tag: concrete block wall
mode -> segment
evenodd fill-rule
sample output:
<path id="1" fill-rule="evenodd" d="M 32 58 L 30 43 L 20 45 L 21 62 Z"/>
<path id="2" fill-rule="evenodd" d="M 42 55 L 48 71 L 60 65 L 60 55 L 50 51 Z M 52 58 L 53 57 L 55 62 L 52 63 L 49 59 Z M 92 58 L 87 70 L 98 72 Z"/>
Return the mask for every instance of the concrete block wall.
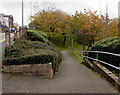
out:
<path id="1" fill-rule="evenodd" d="M 3 72 L 7 73 L 11 73 L 15 74 L 19 73 L 20 74 L 33 75 L 42 76 L 43 78 L 52 79 L 53 77 L 53 73 L 52 64 L 50 63 L 48 64 L 34 64 L 22 65 L 18 65 L 4 66 L 3 68 Z"/>

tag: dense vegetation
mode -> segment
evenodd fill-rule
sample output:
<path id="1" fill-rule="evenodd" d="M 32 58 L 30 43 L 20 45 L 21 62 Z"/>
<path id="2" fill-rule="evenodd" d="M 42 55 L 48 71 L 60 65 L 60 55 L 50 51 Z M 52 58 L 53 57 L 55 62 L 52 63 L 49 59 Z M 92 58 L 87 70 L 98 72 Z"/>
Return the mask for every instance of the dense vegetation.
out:
<path id="1" fill-rule="evenodd" d="M 112 38 L 107 38 L 97 42 L 92 46 L 91 50 L 94 51 L 102 51 L 109 52 L 113 53 L 120 54 L 120 37 L 114 37 Z M 116 66 L 119 67 L 120 61 L 120 55 L 119 57 L 111 55 L 105 54 L 99 54 L 98 59 L 111 64 Z M 89 55 L 90 57 L 94 57 L 95 59 L 96 55 L 95 53 L 90 53 Z M 110 67 L 106 65 L 109 69 Z M 112 70 L 117 71 L 115 69 Z"/>
<path id="2" fill-rule="evenodd" d="M 71 40 L 72 36 L 73 36 L 76 38 L 78 38 L 78 43 L 83 43 L 81 44 L 85 47 L 86 46 L 91 47 L 94 42 L 95 42 L 102 39 L 110 37 L 117 37 L 118 35 L 118 29 L 117 25 L 118 23 L 117 19 L 110 19 L 108 15 L 98 15 L 96 11 L 94 12 L 86 10 L 83 11 L 85 12 L 77 12 L 73 15 L 71 16 L 62 11 L 56 10 L 52 11 L 42 11 L 38 13 L 31 17 L 32 19 L 30 25 L 32 25 L 37 29 L 41 31 L 43 31 L 47 33 L 49 37 L 50 38 L 48 39 L 57 45 L 65 46 L 66 47 Z M 60 44 L 56 44 L 56 40 L 58 40 Z M 84 39 L 82 39 L 82 38 L 84 34 Z M 89 49 L 88 47 L 87 49 Z"/>
<path id="3" fill-rule="evenodd" d="M 26 39 L 33 41 L 38 41 L 48 44 L 50 43 L 48 39 L 48 35 L 44 32 L 35 30 L 29 30 L 27 33 Z"/>
<path id="4" fill-rule="evenodd" d="M 109 52 L 113 53 L 120 54 L 120 37 L 115 37 L 111 38 L 107 38 L 97 42 L 92 46 L 91 50 L 95 50 L 94 51 L 96 50 Z"/>
<path id="5" fill-rule="evenodd" d="M 65 13 L 61 11 L 57 11 L 59 10 L 55 11 L 51 12 L 52 11 L 44 12 L 40 12 L 33 16 L 32 15 L 33 21 L 31 21 L 30 25 L 32 25 L 36 27 L 36 29 L 41 30 L 39 31 L 43 31 L 47 33 L 48 33 L 49 37 L 49 38 L 60 35 L 60 33 L 63 37 L 64 38 L 62 42 L 64 46 L 66 43 L 66 39 L 67 41 L 68 35 L 69 35 L 71 31 L 70 30 L 71 28 L 69 24 L 70 22 L 70 16 Z"/>
<path id="6" fill-rule="evenodd" d="M 60 52 L 56 49 L 49 45 L 47 45 L 49 41 L 47 39 L 47 34 L 46 36 L 43 32 L 37 31 L 33 30 L 35 31 L 28 31 L 27 34 L 27 41 L 26 39 L 22 39 L 16 40 L 16 42 L 12 45 L 10 47 L 6 47 L 5 52 L 5 57 L 3 61 L 3 65 L 16 65 L 33 64 L 47 64 L 51 62 L 52 64 L 52 65 L 54 72 L 56 71 L 61 61 L 61 59 L 62 57 Z"/>
<path id="7" fill-rule="evenodd" d="M 69 49 L 71 47 L 72 49 L 76 49 L 77 46 L 74 46 L 77 45 L 73 43 L 75 43 L 79 44 L 78 47 L 83 48 L 77 50 L 88 50 L 92 47 L 93 48 L 90 50 L 95 50 L 93 49 L 95 45 L 93 47 L 91 46 L 98 41 L 99 41 L 106 38 L 113 37 L 118 37 L 118 19 L 111 19 L 108 14 L 104 15 L 98 15 L 96 10 L 95 12 L 89 11 L 85 9 L 83 12 L 78 12 L 77 10 L 75 14 L 71 16 L 62 11 L 57 10 L 51 11 L 42 11 L 31 17 L 32 19 L 30 25 L 33 25 L 36 29 L 41 30 L 48 34 L 49 40 L 53 42 L 56 45 L 61 48 L 66 47 L 66 49 Z M 116 50 L 120 48 L 119 45 L 114 43 L 115 42 L 109 42 L 113 45 L 107 45 L 107 46 L 106 48 L 104 46 L 99 48 L 98 50 L 107 51 L 117 53 L 119 52 Z M 106 60 L 108 61 L 105 62 L 109 62 L 108 59 L 112 58 L 114 57 L 110 57 L 106 59 L 106 56 L 104 56 L 100 55 L 101 59 Z M 79 53 L 73 51 L 71 54 L 80 55 Z M 114 64 L 118 65 L 118 62 L 114 63 L 112 59 L 111 63 Z M 91 56 L 95 57 L 95 55 L 93 53 Z M 113 49 L 113 47 L 116 47 L 116 49 Z M 110 49 L 108 50 L 105 49 L 108 48 Z M 108 44 L 108 41 L 107 43 L 104 44 Z M 116 58 L 115 60 L 117 61 Z M 82 46 L 79 46 L 80 45 Z M 117 45 L 119 46 L 116 46 Z"/>
<path id="8" fill-rule="evenodd" d="M 93 12 L 85 9 L 83 10 L 85 11 L 81 12 L 76 11 L 74 15 L 71 16 L 64 12 L 59 10 L 53 10 L 55 11 L 50 10 L 46 11 L 44 10 L 42 11 L 38 10 L 39 12 L 32 16 L 31 17 L 31 21 L 29 25 L 35 29 L 37 30 L 31 30 L 27 32 L 27 36 L 26 38 L 27 40 L 18 40 L 15 44 L 11 46 L 13 48 L 6 48 L 5 58 L 4 63 L 5 65 L 10 64 L 22 64 L 26 64 L 26 62 L 30 64 L 35 64 L 35 59 L 37 63 L 44 63 L 53 62 L 53 67 L 53 68 L 57 66 L 54 63 L 58 63 L 62 60 L 61 59 L 61 55 L 59 51 L 50 46 L 51 42 L 61 49 L 68 49 L 71 47 L 72 49 L 87 50 L 91 49 L 92 50 L 106 51 L 116 53 L 120 53 L 118 50 L 120 48 L 118 43 L 116 39 L 119 39 L 117 38 L 112 38 L 116 41 L 115 42 L 109 39 L 112 39 L 108 37 L 118 37 L 118 20 L 116 19 L 110 19 L 108 15 L 109 14 L 103 15 L 99 15 L 98 16 L 97 11 Z M 109 38 L 97 43 L 92 47 L 92 46 L 95 42 L 105 38 Z M 105 56 L 100 55 L 101 59 L 105 60 L 108 58 Z M 111 63 L 115 63 L 117 67 L 118 64 L 112 60 L 111 59 Z M 15 62 L 16 58 L 17 60 L 18 58 L 19 62 L 16 61 L 16 63 Z M 33 61 L 28 62 L 27 61 L 32 59 Z M 94 57 L 94 53 L 90 55 Z M 78 54 L 75 52 L 71 52 L 76 54 Z M 110 57 L 108 59 L 112 58 L 114 57 Z M 33 58 L 33 59 L 31 57 L 32 54 Z M 41 57 L 41 61 L 39 60 Z M 29 40 L 31 41 L 26 41 Z M 37 42 L 34 41 L 39 41 Z"/>

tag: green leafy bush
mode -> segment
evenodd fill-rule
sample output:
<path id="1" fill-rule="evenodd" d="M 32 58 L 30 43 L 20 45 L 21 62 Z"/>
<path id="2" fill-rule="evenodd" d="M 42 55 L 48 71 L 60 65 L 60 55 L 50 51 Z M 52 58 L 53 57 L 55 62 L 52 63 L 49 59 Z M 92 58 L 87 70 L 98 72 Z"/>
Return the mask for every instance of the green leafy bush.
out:
<path id="1" fill-rule="evenodd" d="M 92 46 L 91 51 L 102 51 L 109 52 L 113 53 L 120 54 L 120 37 L 114 37 L 112 38 L 107 38 L 100 41 L 99 41 Z M 98 60 L 101 60 L 116 66 L 119 67 L 120 61 L 120 57 L 115 56 L 106 54 L 99 54 L 98 58 L 100 59 Z M 89 53 L 89 56 L 92 57 L 96 58 L 96 53 Z M 110 67 L 109 67 L 110 69 L 112 68 Z M 106 66 L 108 67 L 107 64 Z"/>
<path id="2" fill-rule="evenodd" d="M 27 39 L 33 41 L 39 41 L 44 43 L 49 44 L 48 38 L 47 34 L 41 31 L 33 30 L 31 30 L 27 32 Z"/>
<path id="3" fill-rule="evenodd" d="M 109 52 L 113 53 L 120 54 L 120 37 L 114 37 L 112 38 L 107 38 L 100 41 L 99 41 L 92 46 L 91 50 L 97 50 Z"/>
<path id="4" fill-rule="evenodd" d="M 10 47 L 6 47 L 5 52 L 5 57 L 3 61 L 3 65 L 16 65 L 31 64 L 47 64 L 51 62 L 52 64 L 52 65 L 54 72 L 55 72 L 58 67 L 58 66 L 61 61 L 61 53 L 59 51 L 52 47 L 48 45 L 41 42 L 36 41 L 24 40 L 16 40 L 16 42 Z"/>

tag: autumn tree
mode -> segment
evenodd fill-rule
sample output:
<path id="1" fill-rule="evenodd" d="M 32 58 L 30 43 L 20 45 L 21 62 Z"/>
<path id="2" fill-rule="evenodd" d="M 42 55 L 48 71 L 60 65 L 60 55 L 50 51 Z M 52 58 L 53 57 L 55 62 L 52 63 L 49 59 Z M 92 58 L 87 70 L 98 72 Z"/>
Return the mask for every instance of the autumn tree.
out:
<path id="1" fill-rule="evenodd" d="M 73 14 L 72 20 L 73 26 L 72 24 L 73 28 L 73 29 L 76 35 L 77 33 L 78 35 L 77 34 L 77 38 L 78 36 L 82 38 L 82 36 L 90 38 L 89 41 L 90 41 L 88 45 L 88 41 L 85 42 L 85 40 L 83 45 L 86 45 L 90 47 L 93 43 L 94 45 L 95 39 L 95 38 L 97 34 L 98 33 L 100 28 L 100 24 L 103 22 L 100 20 L 98 15 L 96 15 L 96 12 L 92 12 L 90 11 L 84 10 L 84 13 L 80 12 L 81 13 L 76 12 L 74 16 Z M 81 39 L 81 41 L 84 40 L 84 39 Z M 78 33 L 75 32 L 80 32 Z M 88 36 L 89 34 L 89 37 Z"/>
<path id="2" fill-rule="evenodd" d="M 45 11 L 37 13 L 36 15 L 32 16 L 33 21 L 31 23 L 36 26 L 37 29 L 42 31 L 47 32 L 50 37 L 53 36 L 55 36 L 61 34 L 64 36 L 63 45 L 65 45 L 67 38 L 67 37 L 70 33 L 70 29 L 71 29 L 69 24 L 70 20 L 70 16 L 66 14 L 66 13 L 59 10 L 55 10 L 57 11 L 46 11 L 45 13 Z"/>
<path id="3" fill-rule="evenodd" d="M 101 18 L 102 22 L 101 26 L 100 31 L 98 34 L 98 40 L 101 39 L 103 39 L 109 37 L 117 37 L 118 35 L 118 20 L 116 19 L 112 19 L 108 18 L 108 23 L 106 23 L 105 18 L 103 15 Z"/>
<path id="4" fill-rule="evenodd" d="M 116 37 L 118 34 L 118 27 L 117 29 L 118 21 L 115 19 L 110 19 L 108 15 L 104 16 L 102 15 L 98 15 L 96 10 L 95 12 L 89 11 L 85 9 L 84 12 L 77 12 L 73 15 L 71 16 L 62 11 L 58 10 L 53 10 L 55 11 L 50 10 L 46 11 L 41 11 L 36 14 L 30 18 L 32 18 L 31 24 L 37 28 L 37 29 L 45 32 L 48 33 L 49 37 L 49 38 L 54 36 L 63 35 L 64 39 L 63 40 L 63 45 L 67 44 L 66 43 L 67 38 L 70 37 L 71 33 L 77 35 L 76 37 L 80 38 L 80 37 L 82 38 L 82 36 L 87 37 L 88 41 L 84 42 L 83 44 L 88 46 L 88 48 L 91 47 L 94 42 L 102 39 L 108 37 Z M 78 41 L 79 43 L 81 42 L 79 41 Z M 89 45 L 88 43 L 89 40 Z M 77 34 L 78 32 L 78 36 Z M 80 40 L 82 41 L 82 39 Z"/>
<path id="5" fill-rule="evenodd" d="M 79 34 L 76 36 L 78 37 L 78 36 L 82 38 L 84 34 L 84 37 L 88 37 L 87 39 L 89 38 L 89 42 L 90 41 L 89 44 L 87 44 L 85 44 L 87 43 L 88 43 L 86 40 L 86 43 L 85 42 L 84 40 L 84 45 L 86 45 L 89 47 L 93 44 L 94 44 L 95 41 L 108 37 L 112 37 L 116 36 L 118 32 L 117 31 L 117 24 L 116 20 L 108 18 L 110 17 L 108 15 L 106 20 L 106 16 L 101 15 L 97 15 L 97 11 L 93 12 L 89 11 L 88 12 L 85 8 L 84 12 L 76 12 L 74 16 L 73 14 L 71 21 L 72 22 L 73 32 L 74 30 L 75 34 Z M 79 35 L 80 34 L 82 35 Z M 89 37 L 88 36 L 89 34 Z M 82 39 L 81 40 L 82 42 Z"/>

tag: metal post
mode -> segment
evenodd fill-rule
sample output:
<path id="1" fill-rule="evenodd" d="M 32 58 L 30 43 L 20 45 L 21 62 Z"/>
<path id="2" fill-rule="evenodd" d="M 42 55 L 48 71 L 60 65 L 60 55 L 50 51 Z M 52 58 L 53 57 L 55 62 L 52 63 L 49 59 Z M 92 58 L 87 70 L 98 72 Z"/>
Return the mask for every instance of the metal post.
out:
<path id="1" fill-rule="evenodd" d="M 9 44 L 8 40 L 9 42 L 8 36 L 8 32 L 5 32 L 5 45 L 9 45 L 8 42 Z"/>
<path id="2" fill-rule="evenodd" d="M 97 55 L 96 53 L 96 61 L 98 61 L 98 51 L 96 51 Z"/>
<path id="3" fill-rule="evenodd" d="M 74 48 L 74 43 L 73 45 L 74 41 L 74 32 L 72 30 L 72 38 L 71 43 L 72 47 L 71 45 L 72 51 Z"/>
<path id="4" fill-rule="evenodd" d="M 119 72 L 118 82 L 120 82 L 120 69 Z M 119 68 L 120 66 L 120 61 L 119 63 Z"/>
<path id="5" fill-rule="evenodd" d="M 73 49 L 73 37 L 72 39 L 72 51 Z"/>
<path id="6" fill-rule="evenodd" d="M 30 16 L 32 16 L 32 4 L 31 0 L 30 1 Z M 32 18 L 31 19 L 32 21 Z"/>
<path id="7" fill-rule="evenodd" d="M 88 51 L 87 53 L 87 60 L 88 58 Z"/>
<path id="8" fill-rule="evenodd" d="M 11 45 L 11 42 L 10 31 L 8 33 L 9 41 L 9 45 Z"/>
<path id="9" fill-rule="evenodd" d="M 11 45 L 11 41 L 10 32 L 11 27 L 12 29 L 11 24 L 11 20 L 9 16 L 8 20 L 9 22 L 9 26 L 10 30 L 9 28 L 8 33 L 9 45 Z"/>
<path id="10" fill-rule="evenodd" d="M 21 30 L 22 34 L 21 32 L 22 35 L 20 36 L 23 36 L 23 32 L 24 22 L 24 0 L 22 0 L 22 29 L 21 27 L 22 31 Z"/>

